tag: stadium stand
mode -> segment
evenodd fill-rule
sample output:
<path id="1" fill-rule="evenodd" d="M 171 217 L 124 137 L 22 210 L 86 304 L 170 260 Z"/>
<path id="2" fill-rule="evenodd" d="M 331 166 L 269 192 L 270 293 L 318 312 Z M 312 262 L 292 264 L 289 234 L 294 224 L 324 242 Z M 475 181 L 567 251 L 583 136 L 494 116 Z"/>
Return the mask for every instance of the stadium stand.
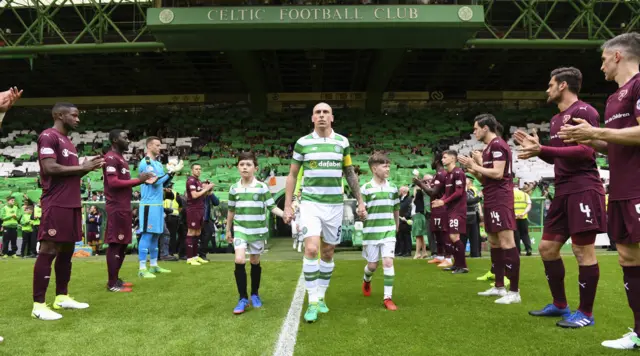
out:
<path id="1" fill-rule="evenodd" d="M 249 111 L 241 109 L 227 110 L 211 108 L 196 110 L 166 110 L 142 111 L 117 109 L 111 110 L 92 110 L 81 113 L 81 130 L 70 135 L 82 158 L 102 154 L 109 145 L 107 138 L 109 129 L 127 126 L 131 140 L 130 151 L 126 156 L 133 170 L 142 157 L 145 137 L 152 134 L 163 137 L 163 156 L 165 161 L 183 159 L 186 164 L 199 163 L 203 168 L 203 177 L 216 184 L 215 193 L 224 200 L 230 185 L 238 179 L 234 156 L 241 150 L 252 150 L 258 153 L 262 179 L 289 174 L 289 153 L 292 149 L 293 139 L 310 131 L 310 121 L 306 114 L 298 113 L 269 114 L 269 117 L 253 117 Z M 388 152 L 393 163 L 391 179 L 400 184 L 410 184 L 414 169 L 418 168 L 422 174 L 430 173 L 434 154 L 445 149 L 453 149 L 465 154 L 483 147 L 472 135 L 471 114 L 431 110 L 403 111 L 374 115 L 352 110 L 336 112 L 336 129 L 351 139 L 353 163 L 366 173 L 368 155 L 377 150 Z M 21 109 L 28 120 L 13 121 L 6 126 L 0 142 L 0 177 L 6 178 L 0 182 L 0 200 L 12 193 L 21 193 L 33 198 L 40 196 L 36 178 L 39 167 L 36 161 L 36 127 L 46 127 L 47 109 Z M 519 128 L 536 129 L 544 143 L 549 129 L 547 121 L 552 115 L 548 109 L 525 110 L 496 112 L 505 124 L 508 137 Z M 532 181 L 553 177 L 553 167 L 536 158 L 524 161 L 514 158 L 514 168 L 517 176 Z M 91 191 L 100 191 L 103 185 L 101 172 L 93 172 L 84 179 L 91 184 Z M 184 190 L 185 172 L 175 180 L 175 189 L 180 193 Z M 606 160 L 600 157 L 599 166 L 606 166 Z M 364 173 L 361 177 L 362 182 L 368 179 Z M 508 142 L 515 149 L 513 139 Z"/>

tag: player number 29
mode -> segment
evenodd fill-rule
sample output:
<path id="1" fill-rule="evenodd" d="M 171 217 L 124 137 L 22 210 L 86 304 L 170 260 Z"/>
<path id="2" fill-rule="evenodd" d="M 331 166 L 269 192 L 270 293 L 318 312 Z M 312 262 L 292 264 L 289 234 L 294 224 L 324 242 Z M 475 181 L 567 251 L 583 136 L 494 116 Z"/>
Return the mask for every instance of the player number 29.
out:
<path id="1" fill-rule="evenodd" d="M 458 228 L 459 224 L 459 223 L 458 219 L 451 219 L 449 222 L 449 227 L 451 227 Z"/>
<path id="2" fill-rule="evenodd" d="M 588 205 L 584 205 L 583 203 L 580 203 L 580 211 L 585 214 L 587 218 L 590 218 L 590 213 L 591 211 Z"/>

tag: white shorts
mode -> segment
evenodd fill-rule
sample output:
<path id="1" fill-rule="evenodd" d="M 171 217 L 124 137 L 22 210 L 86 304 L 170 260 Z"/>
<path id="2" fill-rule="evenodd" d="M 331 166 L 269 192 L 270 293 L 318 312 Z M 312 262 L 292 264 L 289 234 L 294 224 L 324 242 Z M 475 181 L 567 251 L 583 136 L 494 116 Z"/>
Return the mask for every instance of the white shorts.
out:
<path id="1" fill-rule="evenodd" d="M 303 201 L 299 205 L 300 213 L 300 224 L 302 228 L 302 237 L 305 238 L 315 236 L 322 236 L 323 241 L 328 244 L 335 245 L 339 245 L 341 238 L 341 231 L 343 216 L 344 205 L 329 205 Z"/>
<path id="2" fill-rule="evenodd" d="M 374 244 L 363 245 L 362 256 L 369 262 L 378 262 L 380 259 L 380 257 L 385 258 L 395 258 L 395 250 L 396 240 L 387 240 L 387 241 Z"/>
<path id="3" fill-rule="evenodd" d="M 260 255 L 264 252 L 265 244 L 265 240 L 260 240 L 251 242 L 247 242 L 246 240 L 239 238 L 234 238 L 234 250 L 239 249 L 243 249 L 251 255 Z"/>

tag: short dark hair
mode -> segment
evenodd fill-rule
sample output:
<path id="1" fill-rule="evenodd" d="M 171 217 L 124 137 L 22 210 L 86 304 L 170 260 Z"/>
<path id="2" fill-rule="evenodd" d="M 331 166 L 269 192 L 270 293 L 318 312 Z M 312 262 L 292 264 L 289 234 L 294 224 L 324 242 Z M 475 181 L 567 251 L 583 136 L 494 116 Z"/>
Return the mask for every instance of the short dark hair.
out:
<path id="1" fill-rule="evenodd" d="M 559 84 L 566 81 L 569 91 L 574 94 L 579 94 L 581 89 L 582 81 L 583 76 L 580 70 L 574 67 L 561 67 L 553 70 L 550 75 L 550 79 L 555 77 L 556 82 Z"/>
<path id="2" fill-rule="evenodd" d="M 251 160 L 257 168 L 258 164 L 258 161 L 256 156 L 254 152 L 248 151 L 243 151 L 238 154 L 237 164 L 235 165 L 239 165 L 240 162 L 244 160 Z"/>
<path id="3" fill-rule="evenodd" d="M 368 164 L 370 168 L 374 166 L 375 165 L 388 164 L 392 163 L 388 157 L 385 153 L 381 152 L 375 152 L 369 157 L 368 162 Z"/>
<path id="4" fill-rule="evenodd" d="M 77 108 L 74 104 L 67 102 L 58 102 L 56 103 L 55 103 L 52 109 L 52 115 L 54 115 L 62 111 L 67 111 L 72 108 Z"/>
<path id="5" fill-rule="evenodd" d="M 120 138 L 121 133 L 125 131 L 121 129 L 114 129 L 109 132 L 109 139 L 110 143 L 112 143 Z"/>
<path id="6" fill-rule="evenodd" d="M 492 114 L 486 113 L 479 115 L 475 117 L 474 122 L 477 122 L 479 127 L 488 127 L 490 132 L 497 133 L 498 122 L 496 118 Z"/>
<path id="7" fill-rule="evenodd" d="M 200 164 L 196 162 L 195 162 L 191 164 L 191 169 L 192 169 L 196 166 L 200 166 L 201 168 L 201 164 Z"/>
<path id="8" fill-rule="evenodd" d="M 145 143 L 145 147 L 149 145 L 150 142 L 151 144 L 151 142 L 156 140 L 161 142 L 161 139 L 159 137 L 155 136 L 151 136 L 147 138 Z"/>
<path id="9" fill-rule="evenodd" d="M 624 52 L 637 61 L 640 60 L 640 34 L 636 32 L 629 33 L 625 33 L 617 36 L 605 42 L 601 47 L 602 50 L 605 51 L 612 48 L 620 48 Z"/>
<path id="10" fill-rule="evenodd" d="M 457 151 L 453 150 L 445 150 L 443 153 L 443 155 L 448 155 L 453 156 L 457 158 L 458 154 Z"/>
<path id="11" fill-rule="evenodd" d="M 11 196 L 10 195 L 7 199 L 7 201 L 13 200 L 17 199 L 15 197 Z"/>

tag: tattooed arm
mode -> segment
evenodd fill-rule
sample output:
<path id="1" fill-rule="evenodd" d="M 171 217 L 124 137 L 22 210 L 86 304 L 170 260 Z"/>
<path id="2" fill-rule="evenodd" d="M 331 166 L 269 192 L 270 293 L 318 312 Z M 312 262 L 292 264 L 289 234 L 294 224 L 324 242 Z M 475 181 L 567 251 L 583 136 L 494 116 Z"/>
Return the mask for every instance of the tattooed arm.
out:
<path id="1" fill-rule="evenodd" d="M 352 192 L 358 203 L 362 202 L 362 198 L 360 192 L 359 179 L 357 175 L 353 166 L 346 166 L 343 171 L 345 178 Z"/>
<path id="2" fill-rule="evenodd" d="M 354 196 L 357 201 L 357 207 L 356 211 L 360 218 L 365 219 L 366 215 L 366 208 L 360 192 L 359 181 L 358 177 L 353 166 L 347 166 L 343 168 L 344 175 L 351 190 Z"/>

